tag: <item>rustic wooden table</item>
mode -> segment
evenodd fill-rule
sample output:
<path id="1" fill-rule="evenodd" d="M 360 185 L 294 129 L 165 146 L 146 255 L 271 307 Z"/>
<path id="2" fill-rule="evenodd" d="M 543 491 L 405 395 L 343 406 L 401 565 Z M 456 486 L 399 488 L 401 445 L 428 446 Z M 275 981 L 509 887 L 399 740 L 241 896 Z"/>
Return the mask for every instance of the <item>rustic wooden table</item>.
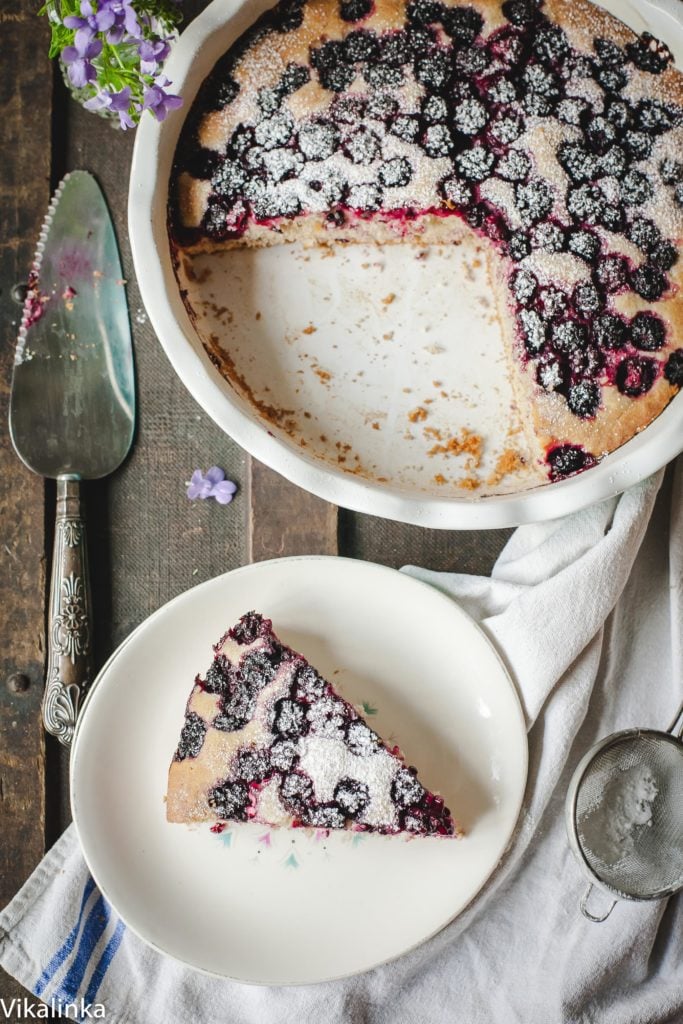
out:
<path id="1" fill-rule="evenodd" d="M 25 279 L 51 192 L 66 171 L 82 167 L 94 173 L 103 187 L 114 216 L 126 274 L 137 369 L 138 420 L 134 451 L 114 477 L 85 486 L 95 617 L 95 659 L 99 665 L 143 619 L 175 595 L 208 578 L 248 562 L 291 554 L 337 554 L 398 566 L 411 562 L 437 569 L 488 574 L 510 531 L 467 533 L 425 530 L 339 509 L 305 493 L 252 459 L 218 428 L 194 402 L 168 363 L 142 307 L 132 266 L 126 220 L 126 198 L 133 137 L 78 107 L 68 96 L 57 71 L 47 60 L 48 36 L 46 21 L 35 16 L 40 0 L 8 0 L 0 14 L 0 106 L 3 112 L 0 169 L 0 300 L 2 340 L 0 347 L 0 524 L 0 908 L 7 904 L 69 822 L 68 755 L 41 727 L 40 709 L 45 665 L 45 625 L 54 511 L 54 485 L 29 473 L 14 455 L 7 430 L 7 407 L 15 341 L 20 311 L 12 290 Z M 194 468 L 220 464 L 241 488 L 231 506 L 188 502 L 183 485 Z M 25 990 L 0 970 L 0 998 L 24 997 Z M 195 12 L 206 4 L 185 4 Z"/>

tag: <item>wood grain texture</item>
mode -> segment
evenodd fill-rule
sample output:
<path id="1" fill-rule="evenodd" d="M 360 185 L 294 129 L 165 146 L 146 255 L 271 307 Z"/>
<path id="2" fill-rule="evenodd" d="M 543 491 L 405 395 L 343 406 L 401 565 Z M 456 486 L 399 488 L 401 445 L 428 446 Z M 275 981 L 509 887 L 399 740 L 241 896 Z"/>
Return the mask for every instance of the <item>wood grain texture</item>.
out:
<path id="1" fill-rule="evenodd" d="M 340 554 L 377 562 L 397 568 L 409 564 L 421 566 L 432 570 L 489 575 L 498 556 L 513 531 L 509 529 L 482 531 L 454 531 L 430 529 L 385 520 L 340 509 L 339 536 Z"/>
<path id="2" fill-rule="evenodd" d="M 249 560 L 253 562 L 294 555 L 334 555 L 338 554 L 337 531 L 337 508 L 292 484 L 253 458 L 250 458 L 250 481 L 248 543 Z"/>
<path id="3" fill-rule="evenodd" d="M 0 207 L 2 211 L 2 236 L 0 242 L 0 464 L 0 648 L 0 906 L 4 907 L 43 857 L 45 838 L 44 740 L 40 715 L 45 657 L 44 606 L 45 598 L 44 483 L 21 465 L 13 451 L 7 429 L 7 413 L 15 342 L 21 310 L 11 296 L 13 285 L 26 280 L 39 230 L 49 200 L 52 70 L 47 61 L 36 64 L 36 50 L 47 48 L 46 24 L 35 16 L 36 5 L 28 0 L 14 0 L 0 14 L 0 104 L 2 110 L 3 152 L 0 161 Z M 23 989 L 0 970 L 0 994 L 6 1000 L 23 995 Z M 6 686 L 8 676 L 18 671 L 29 679 L 29 688 L 15 693 Z"/>

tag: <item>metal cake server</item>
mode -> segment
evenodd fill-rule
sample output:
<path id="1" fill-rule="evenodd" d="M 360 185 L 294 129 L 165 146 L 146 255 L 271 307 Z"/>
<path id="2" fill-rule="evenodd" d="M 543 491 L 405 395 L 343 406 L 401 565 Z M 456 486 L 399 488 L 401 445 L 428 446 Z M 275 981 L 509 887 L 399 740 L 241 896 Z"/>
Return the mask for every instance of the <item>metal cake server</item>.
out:
<path id="1" fill-rule="evenodd" d="M 130 325 L 120 258 L 110 215 L 97 181 L 85 171 L 69 173 L 58 187 L 45 218 L 29 280 L 15 358 L 10 405 L 10 433 L 17 454 L 32 471 L 57 480 L 57 504 L 48 629 L 48 658 L 43 713 L 45 728 L 67 746 L 71 742 L 82 697 L 92 679 L 92 631 L 85 521 L 80 498 L 80 480 L 107 476 L 121 464 L 131 446 L 135 420 L 134 373 Z"/>

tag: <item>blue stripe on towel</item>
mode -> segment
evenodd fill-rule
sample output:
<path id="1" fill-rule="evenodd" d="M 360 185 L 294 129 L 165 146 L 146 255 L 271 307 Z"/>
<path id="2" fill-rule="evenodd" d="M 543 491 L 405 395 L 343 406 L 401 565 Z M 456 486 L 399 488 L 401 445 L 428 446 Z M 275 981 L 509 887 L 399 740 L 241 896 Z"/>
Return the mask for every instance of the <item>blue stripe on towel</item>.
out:
<path id="1" fill-rule="evenodd" d="M 85 922 L 76 954 L 63 980 L 53 994 L 53 998 L 57 1001 L 73 1002 L 79 994 L 79 989 L 83 981 L 94 951 L 110 920 L 111 915 L 110 908 L 100 893 Z"/>
<path id="2" fill-rule="evenodd" d="M 40 996 L 48 983 L 72 951 L 75 945 L 77 936 L 81 926 L 86 903 L 94 888 L 94 880 L 89 875 L 85 884 L 78 917 L 76 923 L 62 945 L 55 954 L 41 974 L 33 991 L 36 996 Z"/>
<path id="3" fill-rule="evenodd" d="M 95 1001 L 100 985 L 107 971 L 109 966 L 117 951 L 122 940 L 125 929 L 124 923 L 119 919 L 117 923 L 116 928 L 98 962 L 92 974 L 88 988 L 84 997 L 85 1004 L 87 1004 Z"/>

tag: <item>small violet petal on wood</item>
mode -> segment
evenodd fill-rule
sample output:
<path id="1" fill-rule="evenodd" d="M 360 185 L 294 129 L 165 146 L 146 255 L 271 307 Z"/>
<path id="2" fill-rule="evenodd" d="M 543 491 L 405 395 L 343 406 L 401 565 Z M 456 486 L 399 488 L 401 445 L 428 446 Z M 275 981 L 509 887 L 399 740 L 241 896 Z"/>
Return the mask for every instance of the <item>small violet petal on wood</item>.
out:
<path id="1" fill-rule="evenodd" d="M 195 470 L 187 487 L 187 497 L 191 500 L 213 498 L 220 504 L 230 504 L 238 486 L 232 481 L 225 479 L 225 473 L 220 467 L 212 466 L 205 475 L 200 469 Z"/>

